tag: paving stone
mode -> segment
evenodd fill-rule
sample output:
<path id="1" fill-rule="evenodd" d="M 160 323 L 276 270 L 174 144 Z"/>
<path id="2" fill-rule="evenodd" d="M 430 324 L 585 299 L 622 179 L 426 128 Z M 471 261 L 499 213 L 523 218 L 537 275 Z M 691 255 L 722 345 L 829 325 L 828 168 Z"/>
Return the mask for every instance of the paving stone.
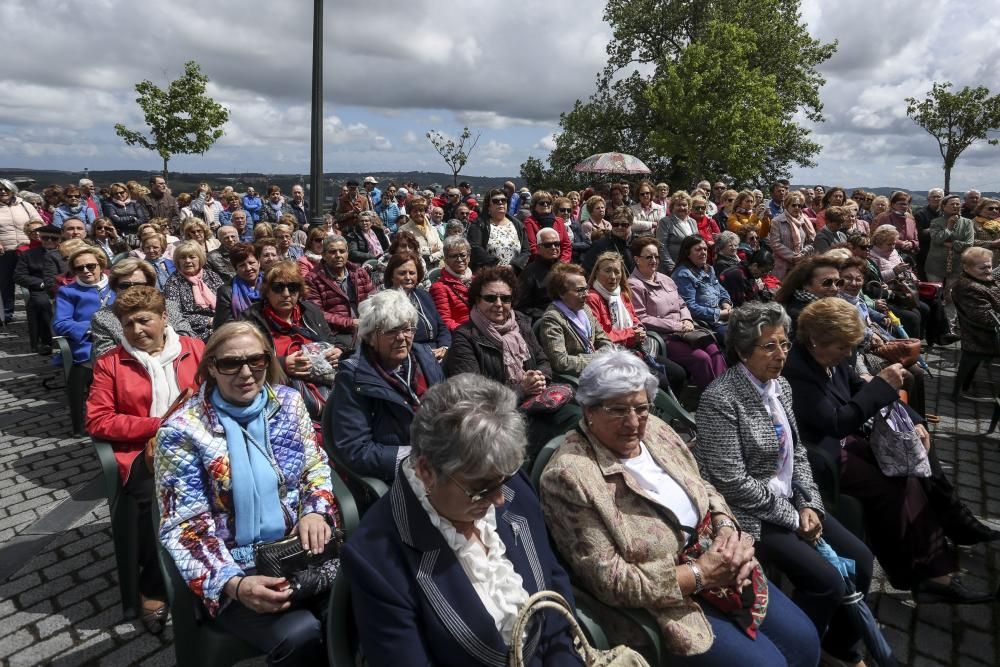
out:
<path id="1" fill-rule="evenodd" d="M 82 641 L 78 641 L 75 645 L 52 660 L 51 667 L 75 667 L 93 664 L 98 657 L 113 649 L 115 645 L 109 634 L 103 630 Z"/>
<path id="2" fill-rule="evenodd" d="M 929 624 L 921 622 L 918 626 L 915 635 L 916 647 L 919 652 L 945 664 L 951 660 L 952 646 L 952 636 L 950 632 L 945 632 Z"/>
<path id="3" fill-rule="evenodd" d="M 108 667 L 116 667 L 135 664 L 144 657 L 161 648 L 162 644 L 159 639 L 145 632 L 140 632 L 136 638 L 122 645 L 114 651 L 102 657 L 97 664 Z"/>
<path id="4" fill-rule="evenodd" d="M 59 653 L 73 646 L 74 640 L 71 634 L 67 631 L 35 643 L 25 649 L 10 657 L 10 667 L 31 666 L 38 665 L 46 662 Z"/>
<path id="5" fill-rule="evenodd" d="M 31 645 L 35 640 L 33 635 L 26 630 L 22 629 L 4 638 L 0 643 L 0 658 L 6 658 L 11 655 L 19 652 L 23 649 Z"/>

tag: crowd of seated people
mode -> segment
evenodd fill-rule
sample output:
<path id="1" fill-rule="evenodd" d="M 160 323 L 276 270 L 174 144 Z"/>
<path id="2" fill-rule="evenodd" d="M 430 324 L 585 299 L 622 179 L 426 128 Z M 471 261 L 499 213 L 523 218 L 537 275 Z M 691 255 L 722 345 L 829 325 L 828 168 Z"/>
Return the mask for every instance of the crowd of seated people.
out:
<path id="1" fill-rule="evenodd" d="M 917 602 L 979 603 L 993 597 L 961 581 L 955 548 L 1000 538 L 961 502 L 933 447 L 925 373 L 917 361 L 903 366 L 879 356 L 886 343 L 909 336 L 937 346 L 961 340 L 970 365 L 996 356 L 1000 295 L 992 269 L 1000 244 L 1000 202 L 986 198 L 964 215 L 961 196 L 942 194 L 914 215 L 908 193 L 894 193 L 881 211 L 863 190 L 771 188 L 770 200 L 717 183 L 674 192 L 648 181 L 605 187 L 569 193 L 493 188 L 479 200 L 466 188 L 444 193 L 372 182 L 347 187 L 322 226 L 295 215 L 302 202 L 271 186 L 266 199 L 207 188 L 175 199 L 161 176 L 149 185 L 115 183 L 92 209 L 75 186 L 52 190 L 36 209 L 11 182 L 0 180 L 0 244 L 17 252 L 0 260 L 0 294 L 9 320 L 17 284 L 26 290 L 32 350 L 50 355 L 53 335 L 67 339 L 75 381 L 87 395 L 86 430 L 114 447 L 121 485 L 137 502 L 142 623 L 158 634 L 169 616 L 156 559 L 158 540 L 217 625 L 267 654 L 270 664 L 322 663 L 321 602 L 293 603 L 287 582 L 255 573 L 254 546 L 295 535 L 306 549 L 321 551 L 341 522 L 330 475 L 372 477 L 388 485 L 388 498 L 370 498 L 359 529 L 346 537 L 341 574 L 350 581 L 361 647 L 370 664 L 498 664 L 514 641 L 528 641 L 536 665 L 581 664 L 563 622 L 555 615 L 525 638 L 510 635 L 518 610 L 532 592 L 552 588 L 574 603 L 574 586 L 601 602 L 609 640 L 650 649 L 614 608 L 645 608 L 675 664 L 815 665 L 820 658 L 864 665 L 861 636 L 844 611 L 845 581 L 814 548 L 821 541 L 855 563 L 852 587 L 867 596 L 876 558 L 894 588 L 909 589 Z M 868 421 L 898 404 L 925 448 L 930 476 L 888 477 L 874 458 Z M 854 534 L 834 516 L 810 461 L 818 450 L 834 461 L 840 491 L 863 501 L 863 529 Z M 690 449 L 653 407 L 664 393 L 696 412 L 697 445 Z M 527 472 L 547 441 L 566 434 L 533 490 Z M 787 597 L 763 572 L 786 579 Z M 155 501 L 161 518 L 157 532 L 149 519 Z"/>

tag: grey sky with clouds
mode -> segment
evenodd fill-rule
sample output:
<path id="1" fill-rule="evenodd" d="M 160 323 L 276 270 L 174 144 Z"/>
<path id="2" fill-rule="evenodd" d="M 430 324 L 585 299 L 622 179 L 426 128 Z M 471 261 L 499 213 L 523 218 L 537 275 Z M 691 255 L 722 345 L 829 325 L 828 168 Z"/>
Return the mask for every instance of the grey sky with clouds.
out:
<path id="1" fill-rule="evenodd" d="M 66 169 L 134 168 L 156 170 L 160 161 L 152 152 L 124 146 L 112 128 L 117 121 L 137 129 L 143 127 L 132 86 L 146 77 L 161 85 L 180 74 L 185 60 L 196 59 L 212 81 L 209 92 L 233 111 L 223 139 L 204 156 L 179 156 L 170 162 L 172 170 L 302 172 L 308 169 L 309 104 L 312 3 L 304 0 L 277 2 L 243 1 L 5 0 L 0 5 L 5 45 L 0 75 L 0 166 Z M 447 170 L 423 135 L 432 128 L 456 135 L 466 123 L 483 135 L 464 172 L 474 175 L 513 175 L 527 156 L 546 157 L 559 114 L 592 92 L 595 75 L 603 67 L 610 30 L 601 20 L 602 0 L 465 0 L 327 2 L 325 165 L 326 171 Z M 828 81 L 822 93 L 827 121 L 813 129 L 823 147 L 816 169 L 794 173 L 795 182 L 924 188 L 941 182 L 941 166 L 935 140 L 905 117 L 905 96 L 922 97 L 935 79 L 988 87 L 999 93 L 1000 18 L 991 0 L 844 0 L 838 3 L 804 0 L 802 12 L 812 34 L 825 41 L 839 39 L 839 52 L 821 68 Z M 1000 148 L 981 145 L 966 151 L 953 174 L 954 188 L 1000 189 Z"/>

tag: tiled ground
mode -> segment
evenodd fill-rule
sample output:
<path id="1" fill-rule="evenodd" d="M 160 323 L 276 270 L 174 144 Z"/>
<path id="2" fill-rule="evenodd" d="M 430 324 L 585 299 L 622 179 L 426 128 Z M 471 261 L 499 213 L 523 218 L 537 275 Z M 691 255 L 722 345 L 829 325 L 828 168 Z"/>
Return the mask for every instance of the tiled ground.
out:
<path id="1" fill-rule="evenodd" d="M 22 316 L 0 334 L 0 665 L 173 665 L 172 628 L 158 638 L 145 633 L 139 624 L 122 620 L 107 512 L 96 459 L 87 441 L 71 438 L 61 379 L 39 356 L 28 354 Z M 997 606 L 956 607 L 937 605 L 916 608 L 907 592 L 893 591 L 880 582 L 871 600 L 888 639 L 904 665 L 1000 665 Z M 934 430 L 935 444 L 966 501 L 982 517 L 1000 521 L 1000 435 L 984 436 L 992 407 L 988 400 L 962 399 L 957 406 L 941 394 L 950 390 L 958 350 L 949 348 L 928 356 L 934 375 L 929 387 L 929 409 L 943 417 Z M 1000 579 L 997 546 L 978 546 L 961 552 L 965 578 L 974 585 L 996 587 Z M 1000 381 L 997 368 L 981 370 L 972 392 L 984 397 L 990 392 L 990 378 Z M 46 377 L 53 377 L 50 390 L 40 384 Z"/>

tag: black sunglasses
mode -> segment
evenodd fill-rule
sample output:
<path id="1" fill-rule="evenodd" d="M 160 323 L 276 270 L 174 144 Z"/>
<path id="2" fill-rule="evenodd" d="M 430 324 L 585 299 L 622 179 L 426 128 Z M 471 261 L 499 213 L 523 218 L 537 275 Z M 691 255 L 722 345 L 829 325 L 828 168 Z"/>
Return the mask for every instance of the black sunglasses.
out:
<path id="1" fill-rule="evenodd" d="M 572 208 L 560 208 L 559 207 L 558 212 L 568 214 L 572 212 Z"/>
<path id="2" fill-rule="evenodd" d="M 825 288 L 829 288 L 835 286 L 840 289 L 846 282 L 842 279 L 837 279 L 829 278 L 821 281 L 821 286 Z"/>
<path id="3" fill-rule="evenodd" d="M 498 300 L 504 304 L 510 304 L 512 301 L 512 295 L 508 294 L 485 294 L 480 296 L 480 298 L 488 303 L 495 304 Z"/>
<path id="4" fill-rule="evenodd" d="M 91 272 L 95 271 L 99 267 L 99 263 L 89 263 L 85 264 L 79 265 L 73 267 L 74 271 L 79 273 L 85 271 Z"/>
<path id="5" fill-rule="evenodd" d="M 275 282 L 269 284 L 269 290 L 277 294 L 281 294 L 287 290 L 289 294 L 298 294 L 301 289 L 301 284 L 292 282 L 289 283 Z"/>
<path id="6" fill-rule="evenodd" d="M 611 227 L 616 228 L 627 228 L 631 227 L 631 223 L 612 223 Z"/>
<path id="7" fill-rule="evenodd" d="M 504 198 L 491 198 L 490 202 L 497 205 L 504 204 L 506 203 L 506 199 Z"/>
<path id="8" fill-rule="evenodd" d="M 562 245 L 560 241 L 556 241 L 552 242 L 548 242 L 540 243 L 538 245 L 544 248 L 550 249 L 554 248 L 558 248 Z"/>
<path id="9" fill-rule="evenodd" d="M 235 375 L 239 373 L 245 364 L 252 373 L 258 373 L 267 369 L 271 359 L 271 355 L 266 352 L 261 353 L 244 357 L 213 358 L 213 363 L 217 372 L 223 375 Z"/>

